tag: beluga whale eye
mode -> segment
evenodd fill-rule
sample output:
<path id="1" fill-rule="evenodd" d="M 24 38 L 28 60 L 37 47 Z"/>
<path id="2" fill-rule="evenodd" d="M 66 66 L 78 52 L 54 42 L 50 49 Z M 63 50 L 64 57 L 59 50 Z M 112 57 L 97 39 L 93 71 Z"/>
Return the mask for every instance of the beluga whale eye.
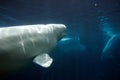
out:
<path id="1" fill-rule="evenodd" d="M 32 59 L 35 64 L 36 62 L 36 64 L 46 68 L 51 66 L 50 65 L 52 64 L 53 60 L 49 55 L 49 54 L 53 49 L 56 45 L 59 40 L 65 35 L 66 31 L 66 26 L 63 24 L 45 24 L 47 25 L 42 24 L 39 24 L 35 25 L 28 25 L 16 26 L 4 27 L 0 28 L 0 57 L 2 57 L 2 59 L 0 59 L 0 74 L 2 70 L 3 71 L 7 71 L 12 70 L 19 68 L 19 65 L 24 65 L 24 60 L 26 64 L 28 62 Z M 21 43 L 22 41 L 22 45 Z"/>

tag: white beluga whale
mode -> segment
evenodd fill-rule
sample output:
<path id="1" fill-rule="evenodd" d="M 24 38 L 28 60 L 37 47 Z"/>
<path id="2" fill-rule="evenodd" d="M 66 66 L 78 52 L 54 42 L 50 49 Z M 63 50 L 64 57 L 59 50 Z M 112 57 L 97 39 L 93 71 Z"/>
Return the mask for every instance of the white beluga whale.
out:
<path id="1" fill-rule="evenodd" d="M 120 42 L 120 35 L 112 35 L 108 41 L 107 42 L 102 52 L 101 59 L 104 60 L 114 60 L 115 61 L 116 60 L 120 60 L 120 50 L 119 52 L 120 46 L 119 48 Z M 117 61 L 117 62 L 118 62 L 119 61 Z"/>
<path id="2" fill-rule="evenodd" d="M 118 62 L 120 61 L 120 52 L 119 51 L 120 47 L 119 49 L 120 41 L 120 28 L 118 27 L 114 27 L 116 26 L 112 27 L 108 26 L 109 27 L 103 27 L 103 31 L 105 35 L 106 39 L 106 43 L 102 51 L 101 58 L 103 61 L 107 60 L 111 61 L 110 60 L 117 63 Z"/>
<path id="3" fill-rule="evenodd" d="M 49 55 L 49 54 L 53 49 L 56 45 L 59 40 L 65 35 L 66 31 L 66 26 L 62 24 L 45 24 L 47 25 L 42 24 L 39 24 L 35 25 L 28 25 L 16 26 L 4 27 L 0 28 L 0 71 L 8 70 L 13 68 L 13 69 L 20 66 L 25 63 L 29 60 L 32 59 L 34 63 L 35 63 L 41 66 L 46 68 L 50 66 L 52 64 L 53 60 Z"/>
<path id="4" fill-rule="evenodd" d="M 65 52 L 63 53 L 76 52 L 80 52 L 81 54 L 81 51 L 85 51 L 86 50 L 86 46 L 83 44 L 82 43 L 80 37 L 81 36 L 70 35 L 66 34 L 66 36 L 61 39 L 59 43 L 61 44 L 58 44 L 58 48 L 59 50 Z M 75 46 L 76 47 L 71 47 L 71 46 Z M 69 46 L 68 47 L 68 45 L 69 45 Z"/>
<path id="5" fill-rule="evenodd" d="M 113 56 L 112 55 L 112 51 L 111 51 L 113 47 L 113 46 L 118 38 L 118 36 L 116 35 L 112 35 L 108 41 L 107 42 L 104 48 L 103 49 L 101 59 L 108 58 L 112 58 Z"/>

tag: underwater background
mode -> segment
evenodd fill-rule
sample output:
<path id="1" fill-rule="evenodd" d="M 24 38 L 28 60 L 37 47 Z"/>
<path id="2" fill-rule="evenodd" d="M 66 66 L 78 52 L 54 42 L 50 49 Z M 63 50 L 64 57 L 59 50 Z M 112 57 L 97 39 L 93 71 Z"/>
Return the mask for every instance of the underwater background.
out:
<path id="1" fill-rule="evenodd" d="M 26 68 L 20 70 L 20 71 L 13 73 L 12 73 L 7 77 L 3 79 L 8 80 L 120 80 L 120 42 L 119 38 L 120 26 L 120 0 L 0 0 L 0 27 L 4 27 L 18 25 L 41 24 L 58 23 L 65 24 L 67 27 L 67 35 L 60 41 L 56 47 L 50 54 L 54 61 L 50 68 L 44 68 L 33 63 L 29 64 L 31 65 L 26 65 Z M 117 36 L 117 39 L 113 39 L 114 36 Z M 1 79 L 2 80 L 2 75 L 1 77 L 0 75 Z"/>

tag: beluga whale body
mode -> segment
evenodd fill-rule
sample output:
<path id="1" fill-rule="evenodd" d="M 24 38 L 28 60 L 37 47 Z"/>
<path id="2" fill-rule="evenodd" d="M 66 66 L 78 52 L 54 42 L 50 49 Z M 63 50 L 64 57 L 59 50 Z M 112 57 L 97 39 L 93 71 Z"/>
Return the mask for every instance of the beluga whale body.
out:
<path id="1" fill-rule="evenodd" d="M 38 24 L 36 25 L 25 25 L 19 26 L 1 27 L 0 30 L 0 72 L 14 69 L 15 68 L 20 66 L 25 63 L 30 59 L 32 59 L 34 63 L 35 63 L 41 66 L 46 68 L 50 66 L 52 64 L 53 60 L 49 55 L 49 54 L 53 49 L 56 45 L 59 40 L 65 35 L 66 30 L 66 26 L 62 24 L 45 24 L 47 25 L 42 24 Z"/>

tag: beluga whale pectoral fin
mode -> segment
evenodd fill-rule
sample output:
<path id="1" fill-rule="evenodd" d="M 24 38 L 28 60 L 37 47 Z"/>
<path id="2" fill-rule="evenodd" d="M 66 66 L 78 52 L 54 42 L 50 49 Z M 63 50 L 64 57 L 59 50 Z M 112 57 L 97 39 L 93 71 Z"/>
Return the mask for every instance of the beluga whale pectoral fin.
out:
<path id="1" fill-rule="evenodd" d="M 35 57 L 33 61 L 35 63 L 41 66 L 46 68 L 50 66 L 52 64 L 53 60 L 47 53 L 42 53 L 44 54 L 41 54 Z"/>

